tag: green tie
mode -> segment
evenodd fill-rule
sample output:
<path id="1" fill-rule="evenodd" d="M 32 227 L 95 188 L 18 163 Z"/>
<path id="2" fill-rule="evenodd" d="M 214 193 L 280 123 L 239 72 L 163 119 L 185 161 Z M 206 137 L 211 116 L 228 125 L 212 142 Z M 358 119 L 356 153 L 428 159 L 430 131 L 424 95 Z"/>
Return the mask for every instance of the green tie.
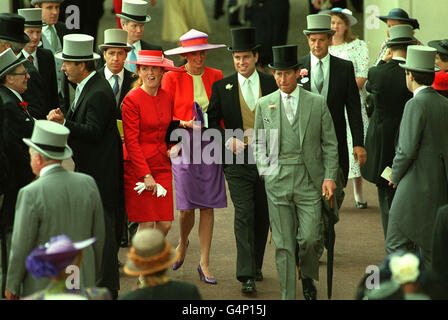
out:
<path id="1" fill-rule="evenodd" d="M 51 45 L 55 53 L 59 51 L 59 45 L 58 38 L 54 25 L 49 26 L 49 27 L 51 34 Z"/>

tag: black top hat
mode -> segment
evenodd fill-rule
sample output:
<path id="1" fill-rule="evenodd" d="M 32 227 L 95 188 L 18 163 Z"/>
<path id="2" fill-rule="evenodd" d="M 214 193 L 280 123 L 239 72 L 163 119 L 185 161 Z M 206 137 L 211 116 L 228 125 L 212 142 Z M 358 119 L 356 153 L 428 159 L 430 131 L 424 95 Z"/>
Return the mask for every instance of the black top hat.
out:
<path id="1" fill-rule="evenodd" d="M 297 55 L 297 45 L 286 45 L 282 46 L 272 46 L 273 54 L 273 64 L 268 64 L 269 68 L 276 70 L 282 70 L 293 69 L 298 66 Z"/>
<path id="2" fill-rule="evenodd" d="M 442 53 L 443 54 L 448 55 L 448 39 L 445 39 L 441 40 L 437 40 L 429 41 L 427 45 L 436 49 L 438 53 Z"/>
<path id="3" fill-rule="evenodd" d="M 248 51 L 257 50 L 261 45 L 256 43 L 255 36 L 255 28 L 240 28 L 231 30 L 232 40 L 232 47 L 229 47 L 228 50 L 233 52 L 238 51 Z"/>
<path id="4" fill-rule="evenodd" d="M 405 21 L 409 22 L 409 24 L 414 28 L 412 29 L 417 29 L 419 28 L 419 24 L 417 20 L 409 17 L 408 13 L 404 10 L 400 8 L 395 8 L 391 10 L 390 10 L 387 16 L 376 16 L 385 23 L 389 19 Z"/>
<path id="5" fill-rule="evenodd" d="M 12 41 L 20 43 L 28 43 L 30 40 L 28 36 L 24 32 L 25 18 L 17 14 L 7 13 L 0 13 L 0 39 Z"/>

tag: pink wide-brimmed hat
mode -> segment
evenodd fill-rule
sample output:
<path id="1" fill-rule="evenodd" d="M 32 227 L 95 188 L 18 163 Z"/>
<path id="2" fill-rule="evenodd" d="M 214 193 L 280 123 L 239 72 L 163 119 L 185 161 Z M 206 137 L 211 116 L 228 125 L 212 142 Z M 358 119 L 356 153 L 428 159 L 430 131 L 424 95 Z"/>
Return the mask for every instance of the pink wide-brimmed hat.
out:
<path id="1" fill-rule="evenodd" d="M 208 44 L 208 36 L 206 33 L 193 29 L 192 29 L 180 37 L 181 47 L 180 47 L 165 51 L 165 55 L 172 55 L 181 54 L 198 51 L 208 50 L 226 47 L 226 45 L 222 44 Z"/>
<path id="2" fill-rule="evenodd" d="M 178 71 L 182 72 L 186 71 L 180 68 L 175 67 L 173 61 L 164 57 L 163 52 L 158 50 L 139 50 L 137 57 L 137 61 L 125 61 L 125 62 L 134 64 L 139 65 L 162 67 L 168 71 Z"/>

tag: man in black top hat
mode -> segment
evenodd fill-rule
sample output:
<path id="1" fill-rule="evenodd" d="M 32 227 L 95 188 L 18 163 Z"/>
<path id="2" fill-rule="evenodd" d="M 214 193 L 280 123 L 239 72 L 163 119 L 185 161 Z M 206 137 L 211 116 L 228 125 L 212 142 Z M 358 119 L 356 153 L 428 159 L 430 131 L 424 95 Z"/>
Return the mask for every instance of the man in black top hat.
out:
<path id="1" fill-rule="evenodd" d="M 282 295 L 282 299 L 296 299 L 296 246 L 299 246 L 301 276 L 304 296 L 306 300 L 315 300 L 318 294 L 312 279 L 319 280 L 319 265 L 322 217 L 322 196 L 331 199 L 336 188 L 335 182 L 339 167 L 338 160 L 337 140 L 332 119 L 324 98 L 318 94 L 312 93 L 298 86 L 297 81 L 300 76 L 300 71 L 297 61 L 297 45 L 273 47 L 274 63 L 268 67 L 272 69 L 279 90 L 259 99 L 255 117 L 255 153 L 258 172 L 264 176 L 268 202 L 270 223 L 273 238 L 276 248 L 276 261 Z"/>
<path id="2" fill-rule="evenodd" d="M 387 43 L 390 37 L 389 30 L 390 27 L 401 24 L 405 24 L 409 25 L 414 29 L 419 29 L 419 24 L 417 19 L 411 18 L 409 17 L 408 13 L 404 10 L 400 8 L 395 8 L 390 10 L 387 16 L 378 16 L 379 19 L 387 24 L 387 37 L 382 44 L 380 50 L 379 55 L 377 59 L 373 65 L 375 65 L 389 61 L 391 57 L 387 47 Z M 422 44 L 419 41 L 418 44 Z"/>
<path id="3" fill-rule="evenodd" d="M 254 280 L 262 280 L 262 274 L 261 270 L 269 225 L 266 195 L 263 182 L 258 173 L 254 162 L 252 145 L 253 127 L 257 102 L 259 98 L 276 90 L 275 82 L 272 76 L 257 71 L 256 66 L 259 56 L 258 50 L 260 45 L 255 41 L 255 28 L 232 29 L 232 46 L 227 49 L 232 52 L 236 73 L 213 84 L 209 107 L 207 112 L 210 128 L 216 128 L 222 131 L 223 141 L 223 168 L 229 187 L 230 193 L 235 209 L 234 227 L 237 247 L 237 259 L 236 274 L 237 278 L 242 284 L 242 293 L 252 293 L 256 291 Z M 223 120 L 225 129 L 234 130 L 233 135 L 225 134 L 221 126 Z M 225 159 L 231 159 L 230 163 L 226 163 Z M 237 157 L 242 161 L 237 164 Z M 243 138 L 243 131 L 247 134 Z"/>
<path id="4" fill-rule="evenodd" d="M 446 72 L 448 72 L 448 39 L 443 39 L 445 40 L 436 40 L 430 41 L 428 42 L 428 46 L 435 48 L 437 50 L 435 60 L 435 64 L 442 70 Z"/>

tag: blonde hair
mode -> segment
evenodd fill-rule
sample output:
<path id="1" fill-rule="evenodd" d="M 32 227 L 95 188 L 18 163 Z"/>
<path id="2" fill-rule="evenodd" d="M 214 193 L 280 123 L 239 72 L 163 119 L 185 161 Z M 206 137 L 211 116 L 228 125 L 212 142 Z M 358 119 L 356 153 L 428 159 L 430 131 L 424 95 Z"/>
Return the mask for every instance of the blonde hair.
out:
<path id="1" fill-rule="evenodd" d="M 342 19 L 345 24 L 347 28 L 344 33 L 344 42 L 345 42 L 349 43 L 358 38 L 358 36 L 354 36 L 351 31 L 351 27 L 349 19 L 347 18 L 345 14 L 338 12 L 331 12 L 332 17 L 333 15 L 338 17 Z"/>

